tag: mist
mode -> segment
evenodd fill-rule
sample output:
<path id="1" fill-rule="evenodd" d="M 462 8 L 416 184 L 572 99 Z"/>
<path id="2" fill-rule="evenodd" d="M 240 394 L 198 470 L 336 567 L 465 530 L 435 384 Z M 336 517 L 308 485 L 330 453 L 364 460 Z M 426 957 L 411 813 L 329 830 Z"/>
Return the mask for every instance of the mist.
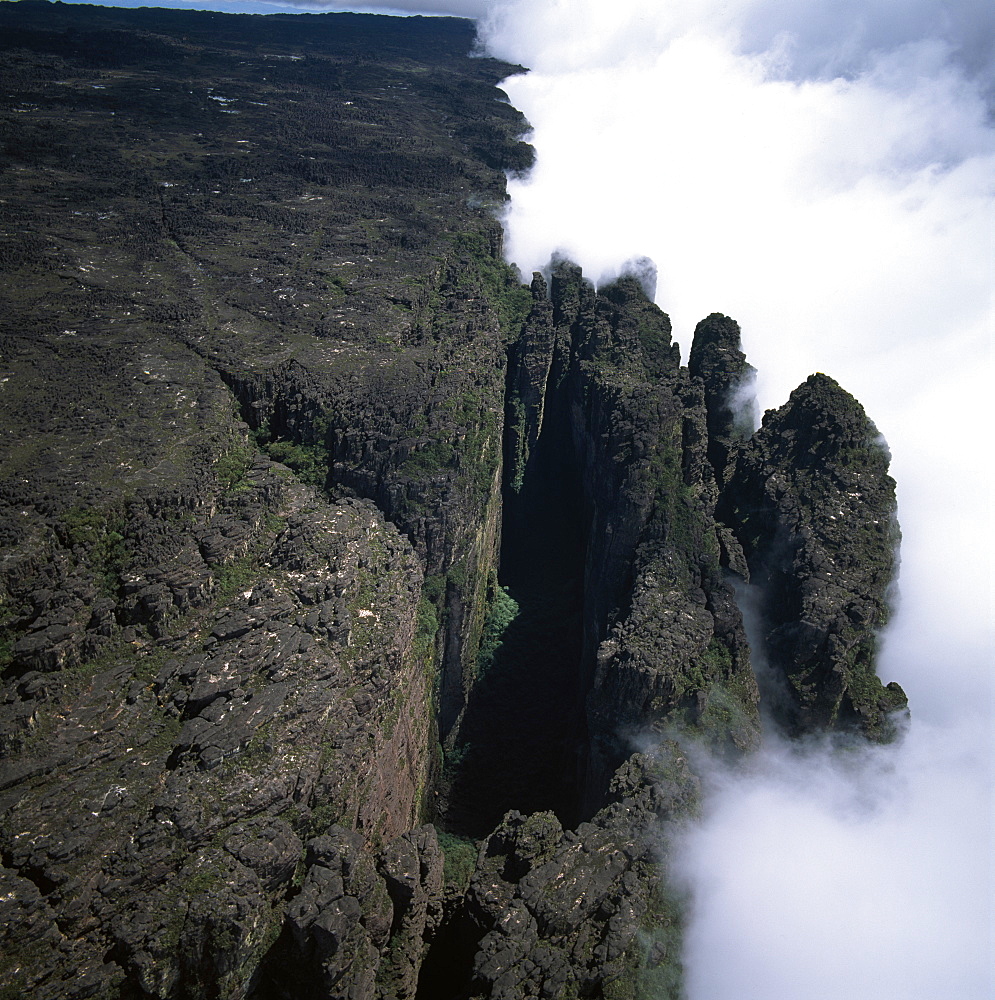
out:
<path id="1" fill-rule="evenodd" d="M 950 740 L 948 731 L 919 722 L 916 735 L 900 747 L 841 749 L 818 743 L 797 747 L 771 739 L 744 772 L 704 768 L 710 791 L 705 819 L 684 842 L 681 867 L 692 895 L 692 918 L 684 945 L 689 998 L 756 1000 L 863 998 L 881 1000 L 991 997 L 991 951 L 990 846 L 979 833 L 990 821 L 990 800 L 977 795 L 976 774 L 985 767 L 980 740 Z"/>
<path id="2" fill-rule="evenodd" d="M 697 0 L 687 3 L 510 0 L 492 5 L 480 32 L 488 53 L 532 68 L 502 85 L 533 125 L 538 164 L 528 177 L 510 177 L 505 247 L 526 277 L 556 254 L 570 255 L 594 280 L 608 280 L 641 255 L 658 265 L 656 301 L 670 314 L 686 359 L 695 322 L 717 310 L 739 320 L 762 408 L 777 406 L 813 371 L 826 371 L 861 401 L 891 447 L 904 538 L 894 620 L 884 637 L 878 672 L 908 691 L 913 721 L 902 743 L 887 748 L 819 742 L 790 746 L 769 731 L 762 751 L 739 771 L 707 763 L 705 817 L 683 844 L 680 865 L 693 900 L 686 955 L 689 1000 L 954 997 L 981 1000 L 995 991 L 995 882 L 993 876 L 991 478 L 987 424 L 990 410 L 995 137 L 992 126 L 994 12 L 986 3 L 841 3 Z"/>

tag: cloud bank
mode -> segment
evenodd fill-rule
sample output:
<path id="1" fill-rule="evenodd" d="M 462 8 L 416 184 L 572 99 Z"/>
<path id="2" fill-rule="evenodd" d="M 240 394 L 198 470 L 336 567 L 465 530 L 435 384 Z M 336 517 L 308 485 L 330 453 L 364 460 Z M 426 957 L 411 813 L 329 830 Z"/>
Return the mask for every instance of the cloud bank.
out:
<path id="1" fill-rule="evenodd" d="M 790 751 L 772 738 L 746 774 L 713 771 L 707 818 L 685 845 L 685 868 L 696 904 L 687 944 L 690 1000 L 897 999 L 942 996 L 981 1000 L 994 994 L 993 757 L 990 419 L 995 177 L 993 10 L 988 3 L 780 0 L 697 0 L 661 6 L 648 0 L 509 0 L 493 5 L 481 31 L 490 53 L 533 68 L 503 85 L 534 126 L 538 163 L 530 177 L 511 179 L 506 246 L 525 274 L 544 266 L 555 251 L 569 254 L 593 277 L 611 278 L 631 258 L 644 255 L 658 264 L 657 302 L 670 313 L 686 356 L 695 322 L 716 310 L 740 321 L 762 407 L 778 406 L 812 371 L 826 371 L 861 400 L 891 446 L 904 536 L 897 613 L 885 640 L 879 672 L 908 690 L 914 723 L 901 747 L 837 753 L 825 745 Z"/>
<path id="2" fill-rule="evenodd" d="M 807 1000 L 932 1000 L 938 996 L 978 1000 L 991 996 L 991 901 L 980 888 L 991 882 L 993 857 L 978 831 L 990 823 L 990 802 L 978 797 L 974 777 L 985 764 L 964 747 L 979 747 L 976 739 L 951 743 L 945 730 L 920 725 L 905 746 L 834 755 L 826 747 L 794 748 L 770 743 L 745 774 L 717 771 L 706 822 L 685 843 L 683 865 L 694 899 L 694 913 L 686 943 L 689 997 L 704 1000 L 785 1000 L 798 997 Z"/>

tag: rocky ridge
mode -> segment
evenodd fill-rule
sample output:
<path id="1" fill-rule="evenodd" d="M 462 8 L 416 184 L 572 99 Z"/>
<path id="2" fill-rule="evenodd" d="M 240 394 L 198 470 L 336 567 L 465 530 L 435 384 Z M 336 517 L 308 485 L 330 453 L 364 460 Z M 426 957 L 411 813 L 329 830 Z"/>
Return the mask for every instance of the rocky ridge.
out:
<path id="1" fill-rule="evenodd" d="M 699 325 L 685 368 L 667 320 L 632 274 L 598 291 L 567 261 L 523 287 L 505 263 L 492 209 L 504 197 L 502 170 L 529 165 L 523 121 L 494 87 L 513 68 L 469 57 L 473 29 L 466 21 L 333 15 L 262 18 L 23 2 L 4 5 L 0 264 L 4 272 L 0 599 L 0 971 L 10 995 L 147 998 L 679 997 L 682 901 L 667 881 L 670 831 L 696 814 L 699 783 L 675 734 L 736 756 L 757 744 L 760 700 L 749 659 L 759 651 L 786 679 L 781 719 L 794 733 L 834 727 L 888 739 L 905 695 L 873 674 L 874 636 L 885 620 L 897 535 L 886 453 L 858 403 L 825 376 L 813 376 L 754 433 L 736 394 L 750 378 L 734 321 L 715 315 Z M 764 650 L 750 651 L 732 579 L 759 588 Z"/>

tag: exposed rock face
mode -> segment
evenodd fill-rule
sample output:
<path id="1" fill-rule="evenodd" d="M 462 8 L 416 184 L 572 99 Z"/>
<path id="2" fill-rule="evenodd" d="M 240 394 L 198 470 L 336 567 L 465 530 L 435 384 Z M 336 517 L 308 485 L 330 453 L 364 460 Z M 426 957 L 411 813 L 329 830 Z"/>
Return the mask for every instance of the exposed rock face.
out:
<path id="1" fill-rule="evenodd" d="M 522 119 L 493 86 L 513 68 L 468 56 L 473 32 L 467 21 L 343 16 L 250 18 L 192 12 L 83 8 L 26 2 L 0 5 L 3 135 L 0 366 L 0 975 L 11 994 L 173 1000 L 419 1000 L 454 997 L 679 997 L 681 901 L 667 881 L 670 830 L 695 814 L 699 786 L 674 733 L 740 755 L 759 738 L 758 692 L 729 572 L 760 588 L 766 655 L 790 682 L 793 730 L 854 726 L 882 739 L 905 696 L 873 675 L 874 635 L 885 619 L 897 534 L 887 456 L 859 405 L 826 376 L 814 376 L 753 435 L 734 396 L 750 377 L 734 321 L 714 314 L 699 325 L 686 369 L 665 314 L 648 299 L 649 264 L 598 291 L 567 261 L 523 287 L 501 257 L 502 170 L 531 163 Z"/>
<path id="2" fill-rule="evenodd" d="M 765 415 L 762 428 L 745 447 L 723 497 L 723 507 L 746 552 L 754 584 L 759 587 L 767 656 L 789 681 L 792 703 L 785 708 L 788 723 L 798 732 L 854 724 L 872 738 L 888 737 L 893 730 L 888 714 L 906 709 L 906 698 L 897 683 L 882 686 L 874 671 L 876 636 L 888 619 L 887 591 L 893 579 L 899 534 L 896 519 L 895 483 L 887 473 L 889 456 L 881 437 L 856 400 L 825 375 L 816 374 L 794 391 L 786 405 Z"/>
<path id="3" fill-rule="evenodd" d="M 70 938 L 97 927 L 112 937 L 115 962 L 149 995 L 167 997 L 201 984 L 235 996 L 250 987 L 258 962 L 280 933 L 285 898 L 301 856 L 301 833 L 321 831 L 331 818 L 349 823 L 375 844 L 400 835 L 416 822 L 430 768 L 430 683 L 416 635 L 421 572 L 410 547 L 368 502 L 322 503 L 277 466 L 268 473 L 282 486 L 285 526 L 255 540 L 267 543 L 249 588 L 218 612 L 189 620 L 190 634 L 137 658 L 125 648 L 95 664 L 75 689 L 37 699 L 21 752 L 8 763 L 3 801 L 9 863 L 53 889 L 59 926 Z M 61 986 L 24 979 L 36 996 L 59 995 Z"/>
<path id="4" fill-rule="evenodd" d="M 309 841 L 305 861 L 307 871 L 301 892 L 288 907 L 287 923 L 294 941 L 288 959 L 273 973 L 283 979 L 282 990 L 296 987 L 314 995 L 374 997 L 376 976 L 390 933 L 392 918 L 391 901 L 360 836 L 333 826 L 328 834 Z"/>
<path id="5" fill-rule="evenodd" d="M 137 996 L 243 996 L 275 989 L 273 971 L 299 936 L 300 989 L 413 996 L 424 943 L 439 919 L 439 851 L 430 832 L 419 834 L 439 761 L 438 729 L 457 725 L 472 677 L 498 547 L 505 341 L 530 298 L 500 260 L 500 231 L 485 208 L 504 191 L 499 168 L 517 157 L 523 121 L 492 86 L 509 68 L 468 58 L 473 28 L 465 21 L 401 22 L 348 15 L 304 21 L 18 5 L 0 11 L 4 90 L 52 115 L 5 111 L 3 394 L 0 596 L 1 857 L 15 892 L 0 948 L 4 981 L 38 998 L 117 991 Z M 335 907 L 370 890 L 372 909 L 348 940 L 371 959 L 362 975 L 334 951 Z M 287 908 L 305 882 L 338 865 L 358 874 L 337 896 L 321 887 L 312 920 Z M 337 862 L 304 849 L 334 824 L 348 832 Z M 402 893 L 408 836 L 422 861 L 417 891 Z"/>
<path id="6" fill-rule="evenodd" d="M 512 361 L 509 423 L 520 413 L 526 429 L 520 440 L 537 442 L 527 451 L 533 467 L 541 461 L 543 438 L 560 456 L 573 455 L 585 552 L 581 673 L 591 680 L 586 698 L 588 807 L 598 803 L 614 770 L 628 754 L 633 734 L 679 717 L 715 743 L 749 747 L 757 737 L 757 693 L 740 616 L 719 564 L 720 542 L 714 515 L 715 481 L 707 456 L 707 411 L 701 387 L 681 365 L 667 316 L 648 300 L 635 277 L 625 277 L 596 293 L 574 265 L 561 264 L 552 272 L 552 313 L 541 299 L 534 308 Z M 514 471 L 525 483 L 521 495 L 533 507 L 542 501 L 529 493 L 530 464 Z M 545 380 L 547 391 L 537 400 L 536 386 Z"/>
<path id="7" fill-rule="evenodd" d="M 487 930 L 475 958 L 473 996 L 512 1000 L 521 997 L 585 996 L 605 986 L 628 990 L 617 995 L 671 996 L 679 981 L 680 909 L 664 888 L 668 852 L 667 824 L 687 820 L 697 810 L 698 782 L 676 744 L 664 742 L 653 756 L 634 754 L 613 777 L 608 802 L 589 822 L 565 833 L 553 814 L 541 813 L 526 817 L 513 811 L 484 843 L 468 896 L 471 915 Z"/>
<path id="8" fill-rule="evenodd" d="M 740 329 L 735 321 L 720 314 L 713 314 L 697 324 L 688 361 L 688 371 L 693 377 L 700 378 L 704 384 L 707 413 L 708 457 L 720 486 L 728 480 L 730 462 L 740 446 L 752 435 L 756 422 L 756 402 L 752 391 L 756 373 L 741 350 Z"/>

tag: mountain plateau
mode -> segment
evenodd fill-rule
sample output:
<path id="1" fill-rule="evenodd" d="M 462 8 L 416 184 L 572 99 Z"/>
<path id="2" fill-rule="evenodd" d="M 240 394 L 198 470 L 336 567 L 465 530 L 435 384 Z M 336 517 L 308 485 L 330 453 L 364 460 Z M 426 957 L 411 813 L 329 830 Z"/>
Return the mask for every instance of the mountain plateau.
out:
<path id="1" fill-rule="evenodd" d="M 736 401 L 750 381 L 736 322 L 715 314 L 700 323 L 684 365 L 668 321 L 633 273 L 597 289 L 567 260 L 523 283 L 501 255 L 505 173 L 531 166 L 526 123 L 496 85 L 519 68 L 474 56 L 472 22 L 346 14 L 257 16 L 20 2 L 0 5 L 0 266 L 3 270 L 0 456 L 0 967 L 3 997 L 238 998 L 679 997 L 683 899 L 669 876 L 671 831 L 694 818 L 701 793 L 689 746 L 738 759 L 758 745 L 762 704 L 736 591 L 748 582 L 759 596 L 762 654 L 782 680 L 772 712 L 790 734 L 839 730 L 889 740 L 906 698 L 874 674 L 875 636 L 886 621 L 898 536 L 887 452 L 859 404 L 827 375 L 814 375 L 757 429 Z"/>

